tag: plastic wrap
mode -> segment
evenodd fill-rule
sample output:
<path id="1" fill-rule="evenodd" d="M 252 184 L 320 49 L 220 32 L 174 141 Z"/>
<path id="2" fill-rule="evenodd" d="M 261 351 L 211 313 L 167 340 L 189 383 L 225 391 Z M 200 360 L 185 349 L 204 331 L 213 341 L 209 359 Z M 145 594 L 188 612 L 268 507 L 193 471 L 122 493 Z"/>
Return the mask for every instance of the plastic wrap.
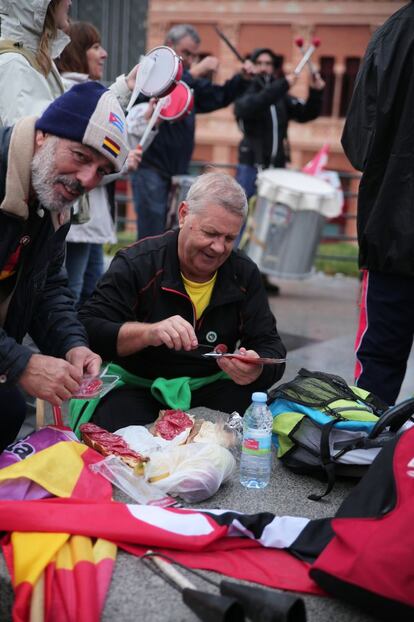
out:
<path id="1" fill-rule="evenodd" d="M 235 457 L 225 448 L 215 443 L 190 443 L 190 444 L 173 447 L 153 454 L 149 462 L 145 466 L 145 479 L 153 483 L 160 489 L 171 494 L 180 496 L 185 502 L 196 503 L 208 498 L 215 494 L 223 482 L 230 478 L 236 467 Z"/>

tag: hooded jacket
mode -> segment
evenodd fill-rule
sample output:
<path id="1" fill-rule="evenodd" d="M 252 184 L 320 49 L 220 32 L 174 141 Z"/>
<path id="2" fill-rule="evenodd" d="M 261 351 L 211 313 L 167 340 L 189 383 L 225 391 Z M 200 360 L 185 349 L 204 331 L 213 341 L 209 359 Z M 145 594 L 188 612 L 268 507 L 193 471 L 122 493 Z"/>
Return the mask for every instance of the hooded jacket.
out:
<path id="1" fill-rule="evenodd" d="M 66 273 L 62 269 L 64 257 L 64 240 L 69 227 L 69 213 L 60 216 L 45 209 L 35 201 L 28 201 L 30 186 L 30 166 L 34 149 L 34 128 L 35 118 L 26 118 L 19 121 L 14 128 L 0 129 L 0 274 L 9 265 L 11 256 L 17 251 L 20 255 L 15 276 L 0 280 L 0 383 L 14 384 L 24 370 L 33 352 L 21 344 L 24 335 L 28 332 L 37 344 L 42 353 L 63 358 L 68 350 L 76 346 L 88 345 L 86 334 L 74 311 L 74 301 L 66 285 Z"/>
<path id="2" fill-rule="evenodd" d="M 363 172 L 359 188 L 357 221 L 359 248 L 359 261 L 361 267 L 386 273 L 414 276 L 414 45 L 414 1 L 410 3 L 394 14 L 376 31 L 369 44 L 358 74 L 342 137 L 342 145 L 352 165 Z"/>
<path id="3" fill-rule="evenodd" d="M 285 141 L 287 137 L 288 123 L 291 119 L 303 123 L 316 119 L 320 114 L 322 106 L 322 91 L 310 88 L 308 100 L 304 102 L 288 94 L 289 84 L 285 78 L 276 79 L 272 78 L 267 82 L 260 76 L 256 76 L 251 82 L 244 94 L 235 101 L 235 114 L 241 130 L 244 136 L 239 146 L 239 163 L 259 166 L 265 168 L 272 167 L 285 167 L 288 157 L 285 151 Z"/>
<path id="4" fill-rule="evenodd" d="M 19 119 L 25 116 L 40 115 L 50 102 L 63 93 L 63 85 L 57 69 L 53 62 L 51 71 L 46 77 L 31 65 L 29 61 L 20 53 L 7 52 L 0 54 L 0 127 L 13 125 Z M 43 28 L 46 13 L 51 0 L 0 0 L 1 34 L 0 42 L 4 40 L 11 41 L 26 49 L 33 54 L 37 52 Z M 51 57 L 56 58 L 71 40 L 63 31 L 58 30 L 58 34 L 52 45 Z"/>

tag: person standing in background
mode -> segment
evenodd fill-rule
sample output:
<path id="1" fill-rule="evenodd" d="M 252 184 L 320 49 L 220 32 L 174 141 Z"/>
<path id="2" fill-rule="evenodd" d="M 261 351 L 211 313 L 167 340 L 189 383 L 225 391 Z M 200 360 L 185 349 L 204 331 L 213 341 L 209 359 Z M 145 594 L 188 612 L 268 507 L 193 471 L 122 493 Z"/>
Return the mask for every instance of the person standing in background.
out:
<path id="1" fill-rule="evenodd" d="M 282 69 L 282 58 L 276 55 L 269 48 L 259 48 L 253 51 L 250 58 L 256 68 L 257 74 L 243 94 L 235 102 L 235 114 L 243 136 L 239 146 L 239 160 L 236 178 L 245 190 L 248 199 L 256 193 L 256 179 L 258 170 L 271 167 L 284 168 L 289 159 L 285 149 L 288 132 L 288 124 L 291 119 L 303 123 L 316 119 L 320 115 L 322 106 L 322 95 L 325 84 L 318 73 L 311 78 L 308 98 L 305 102 L 289 94 L 289 90 L 295 85 L 298 77 L 294 74 L 284 75 Z"/>
<path id="2" fill-rule="evenodd" d="M 89 213 L 87 221 L 82 224 L 72 224 L 66 239 L 66 267 L 68 275 L 68 284 L 80 307 L 89 298 L 104 270 L 104 258 L 103 243 L 117 243 L 115 224 L 115 182 L 99 186 L 88 194 Z M 61 74 L 66 88 L 91 80 L 101 80 L 108 53 L 102 46 L 100 34 L 92 24 L 84 22 L 72 22 L 66 31 L 70 38 L 70 42 L 57 60 L 56 64 Z M 135 170 L 139 164 L 140 151 L 132 150 L 128 157 L 128 170 Z M 114 118 L 112 124 L 121 124 L 121 120 Z"/>
<path id="3" fill-rule="evenodd" d="M 368 46 L 357 77 L 342 137 L 343 148 L 352 165 L 363 173 L 358 192 L 357 225 L 359 248 L 359 265 L 364 271 L 361 294 L 360 321 L 355 344 L 356 356 L 355 376 L 357 385 L 376 394 L 390 405 L 396 401 L 406 372 L 408 358 L 413 344 L 414 328 L 414 143 L 413 121 L 414 89 L 413 61 L 414 55 L 414 3 L 410 2 L 389 18 L 374 34 Z"/>
<path id="4" fill-rule="evenodd" d="M 187 174 L 194 147 L 195 113 L 207 113 L 227 106 L 247 88 L 253 65 L 247 61 L 242 68 L 242 72 L 234 76 L 221 85 L 214 85 L 205 75 L 218 69 L 218 59 L 212 56 L 207 56 L 198 63 L 194 63 L 200 43 L 200 37 L 195 28 L 187 24 L 180 24 L 170 29 L 165 38 L 165 44 L 173 49 L 183 60 L 184 70 L 182 78 L 194 92 L 194 108 L 192 112 L 176 122 L 165 122 L 160 125 L 157 134 L 149 147 L 145 152 L 139 170 L 131 176 L 134 201 L 138 219 L 138 239 L 162 233 L 165 228 L 171 180 L 174 175 Z"/>

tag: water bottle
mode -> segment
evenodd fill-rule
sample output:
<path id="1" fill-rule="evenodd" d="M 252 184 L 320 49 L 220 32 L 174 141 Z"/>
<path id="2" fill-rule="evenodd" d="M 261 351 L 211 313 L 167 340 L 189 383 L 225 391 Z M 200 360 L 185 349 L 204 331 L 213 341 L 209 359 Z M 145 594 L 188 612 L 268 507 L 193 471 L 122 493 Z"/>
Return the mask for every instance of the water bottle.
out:
<path id="1" fill-rule="evenodd" d="M 273 419 L 272 415 L 266 404 L 267 398 L 266 393 L 260 392 L 255 392 L 252 396 L 252 403 L 246 411 L 243 420 L 243 434 L 242 451 L 240 465 L 240 481 L 242 485 L 248 488 L 263 488 L 267 486 L 270 480 L 271 468 L 271 442 Z"/>

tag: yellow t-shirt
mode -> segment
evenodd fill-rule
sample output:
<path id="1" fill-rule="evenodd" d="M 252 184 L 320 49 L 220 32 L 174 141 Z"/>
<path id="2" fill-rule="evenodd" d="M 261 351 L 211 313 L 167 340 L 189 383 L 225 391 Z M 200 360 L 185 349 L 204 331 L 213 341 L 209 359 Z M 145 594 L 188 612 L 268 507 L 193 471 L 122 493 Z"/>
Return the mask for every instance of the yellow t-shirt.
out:
<path id="1" fill-rule="evenodd" d="M 216 280 L 217 276 L 217 271 L 210 280 L 202 283 L 190 281 L 189 279 L 185 278 L 181 272 L 181 274 L 185 288 L 196 310 L 196 317 L 199 319 L 209 303 Z"/>

